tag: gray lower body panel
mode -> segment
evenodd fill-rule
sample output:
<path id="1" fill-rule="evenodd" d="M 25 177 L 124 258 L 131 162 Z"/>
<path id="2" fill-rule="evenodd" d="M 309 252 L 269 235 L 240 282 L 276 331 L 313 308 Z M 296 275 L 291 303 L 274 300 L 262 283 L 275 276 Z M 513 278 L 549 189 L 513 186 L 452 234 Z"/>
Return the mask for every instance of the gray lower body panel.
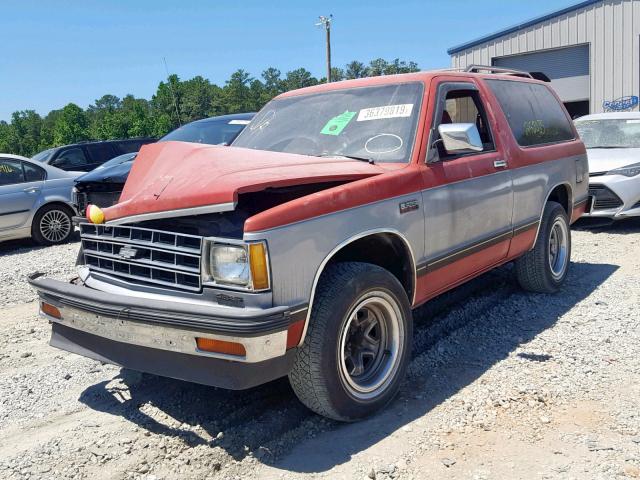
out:
<path id="1" fill-rule="evenodd" d="M 117 365 L 134 370 L 201 384 L 236 390 L 247 389 L 287 375 L 291 368 L 296 349 L 290 350 L 284 355 L 260 363 L 245 363 L 222 359 L 198 356 L 128 344 L 112 340 L 74 329 L 58 323 L 53 323 L 50 344 L 55 347 L 103 362 Z"/>

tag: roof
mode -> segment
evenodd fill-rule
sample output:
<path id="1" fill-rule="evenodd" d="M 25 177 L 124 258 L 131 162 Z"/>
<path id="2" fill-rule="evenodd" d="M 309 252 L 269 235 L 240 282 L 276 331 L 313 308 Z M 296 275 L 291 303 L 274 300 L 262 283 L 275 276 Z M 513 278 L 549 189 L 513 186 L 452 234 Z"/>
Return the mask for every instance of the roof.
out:
<path id="1" fill-rule="evenodd" d="M 617 119 L 631 119 L 640 120 L 640 112 L 634 111 L 636 112 L 614 112 L 600 113 L 583 116 L 576 119 L 580 121 L 587 120 L 594 120 Z"/>
<path id="2" fill-rule="evenodd" d="M 587 7 L 591 5 L 603 1 L 601 0 L 586 0 L 574 5 L 529 20 L 502 30 L 479 38 L 453 47 L 447 50 L 447 53 L 451 55 L 463 51 L 480 44 L 485 43 L 498 38 L 515 32 L 564 14 Z"/>
<path id="3" fill-rule="evenodd" d="M 321 84 L 288 91 L 281 94 L 276 97 L 277 99 L 310 94 L 322 93 L 337 90 L 353 88 L 367 87 L 416 82 L 420 82 L 427 84 L 435 76 L 441 75 L 452 76 L 459 76 L 464 78 L 477 77 L 488 79 L 494 79 L 498 78 L 521 81 L 536 82 L 540 82 L 540 80 L 533 78 L 525 78 L 508 74 L 494 73 L 482 73 L 461 71 L 454 69 L 439 69 L 411 73 L 387 75 L 354 79 Z"/>

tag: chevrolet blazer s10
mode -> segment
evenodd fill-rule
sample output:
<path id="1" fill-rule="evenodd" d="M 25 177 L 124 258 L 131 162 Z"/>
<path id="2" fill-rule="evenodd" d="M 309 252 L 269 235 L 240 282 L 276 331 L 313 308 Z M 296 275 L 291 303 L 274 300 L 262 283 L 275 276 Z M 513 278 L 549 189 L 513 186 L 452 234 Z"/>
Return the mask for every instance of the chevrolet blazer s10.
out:
<path id="1" fill-rule="evenodd" d="M 287 375 L 299 399 L 315 412 L 337 420 L 354 421 L 376 411 L 392 399 L 404 377 L 412 345 L 412 308 L 496 266 L 513 261 L 520 286 L 535 292 L 555 292 L 566 278 L 571 252 L 570 226 L 588 207 L 588 169 L 585 148 L 560 100 L 548 85 L 516 72 L 495 72 L 486 66 L 465 72 L 439 71 L 353 80 L 316 86 L 282 94 L 264 107 L 229 148 L 170 141 L 143 146 L 117 204 L 103 210 L 91 205 L 80 227 L 82 243 L 77 278 L 68 283 L 32 275 L 30 282 L 39 291 L 41 313 L 52 323 L 52 346 L 131 369 L 231 389 L 244 389 Z"/>

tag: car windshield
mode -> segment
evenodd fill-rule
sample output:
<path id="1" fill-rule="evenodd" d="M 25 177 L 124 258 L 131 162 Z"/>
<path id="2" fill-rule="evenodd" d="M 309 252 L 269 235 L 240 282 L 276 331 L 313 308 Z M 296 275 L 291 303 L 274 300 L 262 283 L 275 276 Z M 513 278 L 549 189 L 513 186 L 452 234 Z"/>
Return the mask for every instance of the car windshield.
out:
<path id="1" fill-rule="evenodd" d="M 128 161 L 132 161 L 136 156 L 137 152 L 132 153 L 128 153 L 121 155 L 117 156 L 97 167 L 96 170 L 101 169 L 107 168 L 124 163 Z"/>
<path id="2" fill-rule="evenodd" d="M 409 162 L 419 116 L 421 98 L 423 89 L 421 83 L 406 83 L 382 86 L 344 89 L 312 94 L 286 97 L 274 100 L 266 105 L 234 142 L 233 146 L 255 149 L 327 157 L 349 157 L 385 162 Z"/>
<path id="3" fill-rule="evenodd" d="M 36 161 L 43 162 L 47 162 L 51 157 L 54 152 L 55 149 L 48 149 L 38 153 L 32 157 L 31 158 Z"/>
<path id="4" fill-rule="evenodd" d="M 640 148 L 640 118 L 636 119 L 618 119 L 578 120 L 575 122 L 576 128 L 582 140 L 587 148 Z"/>
<path id="5" fill-rule="evenodd" d="M 187 124 L 171 132 L 160 139 L 159 141 L 178 141 L 209 144 L 213 145 L 224 144 L 230 144 L 245 126 L 248 120 L 216 120 L 214 121 L 198 121 Z"/>

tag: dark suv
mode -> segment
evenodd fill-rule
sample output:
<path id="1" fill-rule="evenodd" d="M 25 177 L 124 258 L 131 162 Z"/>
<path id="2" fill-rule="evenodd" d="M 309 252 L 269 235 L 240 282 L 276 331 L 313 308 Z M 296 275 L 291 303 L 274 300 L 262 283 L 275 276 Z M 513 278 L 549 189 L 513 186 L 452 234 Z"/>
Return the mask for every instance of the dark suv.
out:
<path id="1" fill-rule="evenodd" d="M 134 139 L 87 142 L 62 146 L 45 150 L 32 157 L 33 159 L 56 167 L 68 171 L 90 171 L 116 156 L 128 153 L 137 152 L 143 145 L 155 142 L 155 138 L 134 138 Z"/>

